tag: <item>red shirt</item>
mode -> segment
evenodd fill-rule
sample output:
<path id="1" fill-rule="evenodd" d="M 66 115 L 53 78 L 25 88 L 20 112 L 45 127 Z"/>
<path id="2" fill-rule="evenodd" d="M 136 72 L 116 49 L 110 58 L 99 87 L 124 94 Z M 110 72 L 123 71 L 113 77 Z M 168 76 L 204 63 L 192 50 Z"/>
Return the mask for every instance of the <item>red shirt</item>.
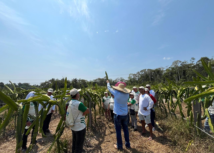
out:
<path id="1" fill-rule="evenodd" d="M 156 101 L 157 102 L 154 96 L 150 94 L 149 95 L 153 101 L 155 105 Z"/>

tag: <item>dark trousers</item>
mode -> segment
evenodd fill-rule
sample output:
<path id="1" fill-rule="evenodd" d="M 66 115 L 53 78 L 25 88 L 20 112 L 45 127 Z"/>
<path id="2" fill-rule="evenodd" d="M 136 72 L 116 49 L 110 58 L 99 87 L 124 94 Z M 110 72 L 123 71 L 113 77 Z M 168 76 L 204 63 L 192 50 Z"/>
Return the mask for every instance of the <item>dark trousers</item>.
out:
<path id="1" fill-rule="evenodd" d="M 152 127 L 155 127 L 155 121 L 154 123 L 155 116 L 155 112 L 152 108 L 151 110 L 151 114 L 150 112 L 151 120 Z"/>
<path id="2" fill-rule="evenodd" d="M 23 140 L 22 147 L 24 149 L 28 148 L 27 147 L 27 140 L 29 133 L 27 136 L 26 134 L 28 130 L 29 129 L 25 129 L 22 140 Z M 34 125 L 31 135 L 31 140 L 33 138 L 33 134 L 35 127 Z"/>
<path id="3" fill-rule="evenodd" d="M 44 121 L 43 126 L 43 131 L 45 135 L 47 133 L 45 132 L 49 129 L 49 125 L 51 120 L 52 113 L 51 113 L 47 115 Z"/>
<path id="4" fill-rule="evenodd" d="M 128 111 L 128 116 L 127 114 L 128 118 L 128 126 L 130 122 L 130 111 Z"/>
<path id="5" fill-rule="evenodd" d="M 125 141 L 125 146 L 128 148 L 130 148 L 129 136 L 128 125 L 128 115 L 122 116 L 115 114 L 114 115 L 114 121 L 116 132 L 117 143 L 117 147 L 118 149 L 122 149 L 123 148 L 122 145 L 121 127 L 121 125 L 122 125 L 124 133 Z"/>
<path id="6" fill-rule="evenodd" d="M 110 110 L 111 114 L 111 117 L 114 122 L 114 115 L 113 110 Z"/>
<path id="7" fill-rule="evenodd" d="M 72 142 L 73 140 L 72 145 L 72 153 L 82 153 L 83 149 L 83 146 L 86 132 L 86 128 L 80 131 L 73 131 L 72 129 L 72 137 L 73 139 Z"/>

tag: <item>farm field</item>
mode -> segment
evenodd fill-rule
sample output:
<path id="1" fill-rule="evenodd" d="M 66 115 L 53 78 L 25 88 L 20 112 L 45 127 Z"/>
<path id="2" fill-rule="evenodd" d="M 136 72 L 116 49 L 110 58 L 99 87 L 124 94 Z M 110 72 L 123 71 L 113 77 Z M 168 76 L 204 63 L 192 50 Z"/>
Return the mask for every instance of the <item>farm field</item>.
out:
<path id="1" fill-rule="evenodd" d="M 102 117 L 97 119 L 97 125 L 91 132 L 87 133 L 87 135 L 84 147 L 85 151 L 90 152 L 104 153 L 111 152 L 116 152 L 118 151 L 113 148 L 113 144 L 116 143 L 116 138 L 115 133 L 114 124 L 105 120 L 104 117 Z M 141 136 L 141 125 L 138 121 L 138 131 L 136 131 L 130 130 L 130 141 L 132 149 L 130 150 L 125 149 L 124 152 L 137 152 L 135 153 L 142 152 L 154 153 L 165 152 L 172 152 L 172 148 L 171 150 L 169 146 L 171 141 L 167 139 L 164 135 L 164 134 L 159 131 L 155 131 L 154 134 L 154 140 L 152 141 L 147 140 L 147 139 L 149 135 Z M 34 153 L 39 152 L 44 153 L 48 151 L 49 146 L 53 140 L 53 135 L 56 129 L 58 123 L 60 119 L 57 117 L 51 121 L 50 126 L 50 130 L 52 134 L 48 135 L 47 138 L 42 138 L 40 134 L 37 137 L 37 141 L 38 141 L 36 146 L 34 146 L 31 152 Z M 16 141 L 14 136 L 10 136 L 12 137 L 0 141 L 3 141 L 0 146 L 0 150 L 3 150 L 8 153 L 12 153 L 15 152 L 16 145 Z M 61 137 L 62 140 L 68 140 L 68 148 L 70 151 L 72 144 L 72 134 L 71 130 L 67 129 L 65 129 L 62 136 Z M 28 141 L 28 146 L 30 143 L 31 137 L 29 134 Z M 123 144 L 125 143 L 124 141 Z"/>
<path id="2" fill-rule="evenodd" d="M 155 97 L 158 101 L 155 105 L 156 111 L 156 128 L 153 140 L 148 140 L 149 134 L 141 135 L 142 129 L 141 125 L 138 121 L 137 131 L 133 131 L 130 127 L 129 132 L 130 143 L 132 148 L 128 150 L 124 148 L 124 152 L 210 152 L 214 151 L 212 147 L 213 140 L 211 135 L 214 130 L 209 111 L 212 105 L 214 89 L 213 84 L 214 75 L 211 70 L 210 64 L 205 63 L 203 59 L 201 61 L 205 69 L 210 77 L 207 78 L 197 74 L 206 81 L 202 81 L 198 78 L 194 78 L 192 82 L 185 82 L 181 86 L 168 79 L 166 84 L 162 84 L 154 85 L 153 88 L 156 92 Z M 71 100 L 69 93 L 71 89 L 67 88 L 68 82 L 66 77 L 64 80 L 64 88 L 52 90 L 54 99 L 46 95 L 47 89 L 36 88 L 34 93 L 35 95 L 27 99 L 23 99 L 29 91 L 21 89 L 19 92 L 11 81 L 12 89 L 6 86 L 6 90 L 0 91 L 0 98 L 6 105 L 0 108 L 0 127 L 1 133 L 0 149 L 10 152 L 21 152 L 22 137 L 26 123 L 29 117 L 33 117 L 32 123 L 30 124 L 28 132 L 35 126 L 34 135 L 32 138 L 32 142 L 38 141 L 36 145 L 30 144 L 31 134 L 28 138 L 28 148 L 27 152 L 71 152 L 72 142 L 72 134 L 71 130 L 67 128 L 65 117 L 67 113 L 65 104 Z M 116 136 L 114 124 L 104 118 L 104 111 L 102 101 L 105 93 L 109 92 L 106 87 L 95 84 L 78 91 L 80 99 L 88 109 L 89 114 L 86 117 L 86 127 L 87 131 L 84 146 L 85 152 L 117 152 L 113 146 L 116 142 Z M 52 106 L 56 106 L 57 110 L 54 115 L 51 122 L 50 127 L 51 134 L 45 136 L 43 132 L 43 126 L 47 114 Z M 212 133 L 204 132 L 203 124 L 206 118 L 208 118 L 208 123 Z M 30 105 L 34 105 L 35 115 L 32 116 L 28 113 L 30 109 Z M 106 73 L 106 80 L 109 80 L 107 72 Z M 39 109 L 40 104 L 45 109 Z M 142 94 L 144 94 L 141 89 Z"/>
<path id="3" fill-rule="evenodd" d="M 154 138 L 152 141 L 148 141 L 149 133 L 144 136 L 141 135 L 142 126 L 139 122 L 137 123 L 138 127 L 138 131 L 133 131 L 129 126 L 129 131 L 130 141 L 132 149 L 128 150 L 124 148 L 123 152 L 132 153 L 159 153 L 184 152 L 187 146 L 189 141 L 186 141 L 184 146 L 180 144 L 175 145 L 175 140 L 169 134 L 169 129 L 172 127 L 167 127 L 171 120 L 167 121 L 167 119 L 161 119 L 161 115 L 159 111 L 157 113 L 157 122 L 161 128 L 156 127 L 156 131 L 154 133 Z M 112 152 L 113 153 L 119 152 L 112 147 L 116 142 L 116 137 L 114 125 L 112 121 L 108 121 L 102 116 L 97 116 L 97 123 L 95 127 L 93 124 L 92 130 L 88 130 L 86 136 L 84 147 L 84 151 L 91 153 L 108 153 Z M 60 120 L 60 115 L 54 114 L 50 124 L 50 129 L 51 133 L 46 138 L 42 138 L 41 134 L 38 134 L 37 139 L 37 144 L 33 146 L 31 153 L 46 153 L 48 150 L 54 139 L 53 135 L 54 135 L 57 126 Z M 0 139 L 1 143 L 0 144 L 0 150 L 4 150 L 4 152 L 11 153 L 15 153 L 16 143 L 15 135 L 11 135 L 7 137 Z M 195 145 L 191 146 L 187 152 L 202 152 L 206 150 L 206 152 L 212 152 L 213 149 L 209 151 L 208 148 L 204 147 L 207 143 L 212 143 L 212 141 L 206 138 L 200 139 L 195 138 Z M 71 152 L 72 142 L 72 133 L 70 129 L 66 128 L 61 136 L 60 140 L 64 141 L 67 140 L 68 144 L 68 152 Z M 31 135 L 29 135 L 28 140 L 28 146 L 30 145 Z M 51 152 L 57 152 L 55 147 Z M 185 140 L 185 136 L 181 139 Z M 125 143 L 123 138 L 123 144 Z M 148 133 L 148 126 L 147 129 Z M 123 130 L 122 133 L 123 136 Z"/>

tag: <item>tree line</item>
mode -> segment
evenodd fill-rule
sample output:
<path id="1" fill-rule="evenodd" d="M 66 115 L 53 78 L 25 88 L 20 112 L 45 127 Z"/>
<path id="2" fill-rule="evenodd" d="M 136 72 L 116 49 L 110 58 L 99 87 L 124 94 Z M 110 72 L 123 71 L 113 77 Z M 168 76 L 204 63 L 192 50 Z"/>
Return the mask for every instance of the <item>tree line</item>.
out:
<path id="1" fill-rule="evenodd" d="M 208 76 L 207 75 L 202 65 L 200 60 L 196 61 L 195 62 L 195 58 L 191 57 L 190 61 L 185 61 L 175 60 L 170 67 L 164 68 L 162 67 L 154 69 L 143 69 L 137 72 L 138 73 L 133 73 L 129 74 L 128 79 L 125 79 L 121 77 L 119 78 L 113 79 L 109 79 L 112 85 L 119 81 L 124 81 L 129 85 L 137 85 L 148 84 L 146 83 L 152 84 L 165 83 L 167 78 L 168 79 L 175 82 L 179 84 L 186 81 L 192 81 L 192 78 L 197 76 L 196 75 L 195 70 L 204 76 Z M 46 89 L 48 88 L 59 89 L 64 87 L 64 78 L 61 79 L 57 79 L 53 78 L 51 79 L 43 82 L 38 85 L 31 85 L 28 83 L 21 83 L 15 84 L 15 86 L 24 89 L 28 89 L 41 88 Z M 98 78 L 90 81 L 82 79 L 73 78 L 73 79 L 67 81 L 68 85 L 67 84 L 68 88 L 73 88 L 92 87 L 96 84 L 99 86 L 106 86 L 106 80 L 104 75 L 102 78 Z M 212 70 L 214 71 L 214 58 L 202 57 L 207 63 L 211 61 Z M 4 83 L 0 81 L 0 89 L 4 89 Z M 12 84 L 5 84 L 11 88 L 12 88 Z"/>

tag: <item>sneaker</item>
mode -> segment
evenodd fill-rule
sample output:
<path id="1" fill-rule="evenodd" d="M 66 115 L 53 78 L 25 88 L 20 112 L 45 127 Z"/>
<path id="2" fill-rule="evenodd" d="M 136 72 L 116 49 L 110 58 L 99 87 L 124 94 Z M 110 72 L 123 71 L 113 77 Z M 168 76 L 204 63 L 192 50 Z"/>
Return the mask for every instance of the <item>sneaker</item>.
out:
<path id="1" fill-rule="evenodd" d="M 123 149 L 121 148 L 117 148 L 117 146 L 118 145 L 114 144 L 114 148 L 118 150 L 119 151 L 123 151 Z"/>
<path id="2" fill-rule="evenodd" d="M 145 128 L 149 126 L 147 125 L 146 123 Z"/>
<path id="3" fill-rule="evenodd" d="M 155 127 L 154 128 L 153 126 L 152 131 L 155 131 Z"/>

